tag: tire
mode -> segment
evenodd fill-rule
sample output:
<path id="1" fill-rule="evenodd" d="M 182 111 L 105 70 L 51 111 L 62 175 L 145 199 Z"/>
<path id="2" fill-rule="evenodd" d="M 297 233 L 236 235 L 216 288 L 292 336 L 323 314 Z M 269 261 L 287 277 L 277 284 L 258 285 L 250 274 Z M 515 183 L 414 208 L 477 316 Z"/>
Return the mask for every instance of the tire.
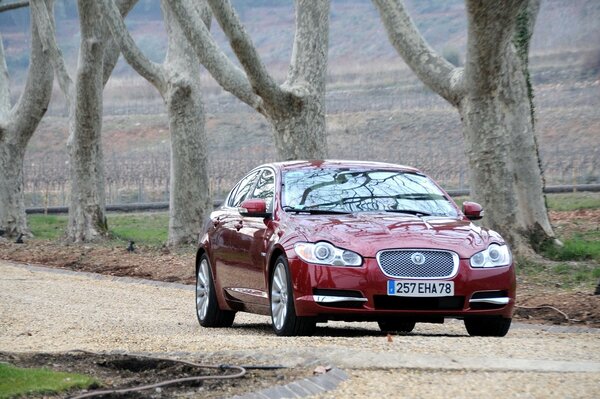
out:
<path id="1" fill-rule="evenodd" d="M 504 337 L 509 331 L 512 319 L 511 318 L 495 317 L 481 317 L 479 318 L 466 318 L 464 322 L 466 329 L 470 336 L 502 337 Z"/>
<path id="2" fill-rule="evenodd" d="M 283 256 L 277 258 L 271 278 L 270 301 L 272 323 L 275 333 L 279 336 L 309 336 L 314 333 L 316 326 L 316 322 L 314 318 L 296 316 L 293 296 L 293 292 L 287 259 Z"/>
<path id="3" fill-rule="evenodd" d="M 198 320 L 201 326 L 206 327 L 230 327 L 233 323 L 235 316 L 235 312 L 222 310 L 219 307 L 217 299 L 209 259 L 205 253 L 201 258 L 196 277 L 196 312 Z"/>
<path id="4" fill-rule="evenodd" d="M 417 322 L 406 320 L 379 320 L 378 323 L 379 327 L 382 332 L 402 332 L 407 333 L 411 332 L 414 328 Z"/>

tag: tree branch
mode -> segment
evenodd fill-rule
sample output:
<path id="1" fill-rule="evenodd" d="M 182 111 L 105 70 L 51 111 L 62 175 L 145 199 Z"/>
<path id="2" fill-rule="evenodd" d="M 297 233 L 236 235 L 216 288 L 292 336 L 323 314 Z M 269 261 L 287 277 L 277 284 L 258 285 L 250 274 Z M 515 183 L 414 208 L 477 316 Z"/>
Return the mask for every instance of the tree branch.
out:
<path id="1" fill-rule="evenodd" d="M 0 35 L 0 124 L 5 123 L 5 119 L 10 111 L 11 106 L 10 93 L 10 84 L 8 71 L 5 56 L 2 38 Z"/>
<path id="2" fill-rule="evenodd" d="M 105 29 L 108 34 L 106 40 L 107 41 L 105 48 L 103 59 L 103 84 L 105 85 L 110 77 L 121 53 L 119 45 L 114 39 L 110 33 L 109 27 L 105 25 Z M 118 0 L 117 5 L 118 8 L 122 17 L 125 18 L 137 2 L 139 0 Z"/>
<path id="3" fill-rule="evenodd" d="M 162 95 L 166 89 L 165 75 L 162 66 L 153 62 L 147 58 L 137 46 L 128 31 L 121 15 L 113 0 L 99 0 L 98 4 L 101 10 L 114 39 L 118 43 L 124 57 L 127 61 L 138 73 L 155 86 Z"/>
<path id="4" fill-rule="evenodd" d="M 302 92 L 307 90 L 324 96 L 327 69 L 328 53 L 329 17 L 330 0 L 296 0 L 296 9 L 295 36 L 290 66 L 286 83 L 291 85 L 290 92 L 296 97 L 303 97 Z M 305 87 L 307 82 L 309 87 Z"/>
<path id="5" fill-rule="evenodd" d="M 50 62 L 50 55 L 44 51 L 36 21 L 32 17 L 31 22 L 31 45 L 29 66 L 25 85 L 21 94 L 17 102 L 11 111 L 10 122 L 16 135 L 19 145 L 24 149 L 35 131 L 40 121 L 45 114 L 51 98 L 54 74 Z M 45 0 L 42 6 L 47 12 L 52 11 L 53 5 L 52 0 Z M 49 23 L 54 24 L 52 16 Z"/>
<path id="6" fill-rule="evenodd" d="M 253 108 L 262 113 L 262 99 L 255 94 L 245 73 L 236 66 L 221 50 L 212 37 L 199 11 L 193 3 L 188 0 L 169 0 L 168 5 L 172 10 L 188 40 L 196 53 L 200 61 L 222 87 Z"/>
<path id="7" fill-rule="evenodd" d="M 463 85 L 462 68 L 457 68 L 434 51 L 423 38 L 405 9 L 402 0 L 372 0 L 378 10 L 392 44 L 407 64 L 426 85 L 453 105 L 457 105 L 464 93 Z"/>
<path id="8" fill-rule="evenodd" d="M 288 98 L 288 94 L 282 90 L 272 77 L 269 74 L 261 60 L 256 49 L 229 0 L 207 0 L 219 24 L 229 40 L 231 46 L 233 50 L 245 71 L 255 92 L 265 101 L 272 103 L 283 103 Z"/>
<path id="9" fill-rule="evenodd" d="M 54 29 L 53 20 L 48 12 L 43 0 L 32 0 L 30 4 L 32 17 L 37 25 L 38 34 L 42 44 L 43 49 L 49 53 L 50 60 L 60 87 L 65 97 L 65 101 L 69 110 L 71 109 L 72 105 L 71 101 L 74 88 L 73 82 L 66 69 L 62 53 L 57 43 Z"/>
<path id="10" fill-rule="evenodd" d="M 19 1 L 11 3 L 0 5 L 0 13 L 3 12 L 11 10 L 25 7 L 29 6 L 29 1 Z"/>

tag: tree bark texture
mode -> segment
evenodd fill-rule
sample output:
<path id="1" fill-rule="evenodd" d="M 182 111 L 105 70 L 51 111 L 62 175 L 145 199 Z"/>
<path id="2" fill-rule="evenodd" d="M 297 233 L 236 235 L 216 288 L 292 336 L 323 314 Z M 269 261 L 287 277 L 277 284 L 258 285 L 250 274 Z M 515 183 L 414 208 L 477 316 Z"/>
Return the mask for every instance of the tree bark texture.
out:
<path id="1" fill-rule="evenodd" d="M 67 237 L 72 242 L 90 241 L 99 238 L 107 232 L 105 206 L 103 158 L 101 142 L 102 114 L 102 90 L 118 59 L 119 51 L 102 21 L 102 16 L 95 2 L 79 0 L 78 7 L 80 19 L 81 42 L 75 84 L 67 72 L 61 52 L 56 40 L 54 28 L 49 22 L 53 14 L 42 7 L 43 0 L 32 0 L 31 4 L 32 14 L 42 30 L 41 38 L 45 49 L 50 55 L 50 60 L 69 110 L 69 138 L 67 144 L 70 156 L 71 191 Z M 119 12 L 125 15 L 129 12 L 137 0 L 120 0 L 119 5 Z"/>
<path id="2" fill-rule="evenodd" d="M 197 242 L 201 227 L 212 207 L 208 169 L 207 140 L 205 126 L 205 114 L 202 96 L 200 63 L 197 56 L 182 31 L 168 4 L 163 1 L 162 5 L 168 36 L 168 50 L 164 66 L 166 74 L 167 90 L 163 95 L 166 103 L 171 135 L 171 152 L 169 226 L 168 245 L 174 245 Z M 210 22 L 210 13 L 206 13 L 205 24 Z"/>
<path id="3" fill-rule="evenodd" d="M 107 233 L 105 208 L 103 157 L 101 141 L 102 115 L 103 67 L 104 45 L 101 14 L 95 2 L 78 0 L 80 18 L 81 40 L 75 84 L 75 109 L 71 122 L 72 131 L 70 147 L 71 187 L 71 200 L 69 210 L 69 222 L 67 234 L 69 240 L 75 242 L 91 241 Z"/>
<path id="4" fill-rule="evenodd" d="M 103 21 L 101 10 L 97 2 L 78 0 L 81 38 L 77 74 L 74 89 L 74 108 L 70 123 L 71 129 L 69 148 L 70 152 L 71 182 L 71 200 L 69 210 L 69 224 L 67 230 L 67 238 L 74 242 L 85 242 L 95 240 L 107 234 L 108 228 L 105 212 L 105 181 L 101 134 L 102 130 L 103 100 L 103 89 L 118 59 L 119 50 Z M 119 4 L 120 15 L 126 15 L 137 0 L 121 0 Z"/>
<path id="5" fill-rule="evenodd" d="M 426 84 L 458 109 L 463 124 L 466 152 L 469 161 L 471 196 L 485 207 L 486 213 L 483 223 L 502 234 L 516 253 L 527 255 L 539 241 L 553 238 L 554 234 L 549 221 L 543 193 L 543 182 L 533 127 L 532 111 L 525 72 L 527 68 L 514 45 L 518 15 L 528 8 L 534 10 L 529 24 L 532 29 L 537 9 L 529 4 L 538 0 L 508 0 L 504 2 L 490 2 L 483 0 L 467 0 L 468 35 L 466 64 L 464 68 L 452 68 L 427 45 L 406 13 L 401 0 L 373 0 L 379 11 L 392 43 L 407 63 Z"/>
<path id="6" fill-rule="evenodd" d="M 268 72 L 251 40 L 229 0 L 208 0 L 215 17 L 228 38 L 231 46 L 244 71 L 240 71 L 225 57 L 192 9 L 192 3 L 188 0 L 168 0 L 184 32 L 202 63 L 221 86 L 265 116 L 272 126 L 278 158 L 282 160 L 299 159 L 318 159 L 327 157 L 325 113 L 325 85 L 327 62 L 330 0 L 296 0 L 296 31 L 291 61 L 287 80 L 279 86 Z"/>
<path id="7" fill-rule="evenodd" d="M 200 72 L 200 60 L 184 35 L 169 3 L 164 1 L 161 4 L 168 36 L 167 56 L 163 64 L 157 64 L 147 59 L 134 42 L 111 1 L 107 0 L 100 3 L 108 25 L 126 60 L 137 72 L 155 86 L 163 98 L 167 108 L 171 138 L 170 202 L 168 244 L 172 246 L 186 243 L 197 242 L 199 232 L 206 216 L 212 209 L 208 170 L 207 141 L 205 127 L 205 115 L 201 89 Z M 191 6 L 191 11 L 203 22 L 205 29 L 210 22 L 210 12 L 205 2 L 200 2 Z"/>
<path id="8" fill-rule="evenodd" d="M 0 38 L 0 213 L 0 229 L 5 230 L 4 235 L 11 237 L 21 234 L 30 234 L 27 224 L 23 192 L 23 163 L 27 145 L 46 111 L 51 97 L 53 76 L 48 54 L 44 50 L 41 43 L 36 22 L 31 17 L 31 42 L 30 63 L 25 86 L 17 103 L 11 108 L 8 76 L 2 43 Z M 51 9 L 51 1 L 47 6 Z"/>
<path id="9" fill-rule="evenodd" d="M 267 110 L 271 110 L 268 114 L 268 118 L 272 121 L 275 131 L 275 143 L 281 158 L 285 160 L 300 159 L 324 159 L 327 155 L 327 144 L 325 114 L 325 87 L 327 67 L 329 20 L 329 1 L 296 0 L 296 16 L 295 37 L 287 80 L 282 86 L 284 92 L 291 94 L 284 103 L 265 101 Z"/>

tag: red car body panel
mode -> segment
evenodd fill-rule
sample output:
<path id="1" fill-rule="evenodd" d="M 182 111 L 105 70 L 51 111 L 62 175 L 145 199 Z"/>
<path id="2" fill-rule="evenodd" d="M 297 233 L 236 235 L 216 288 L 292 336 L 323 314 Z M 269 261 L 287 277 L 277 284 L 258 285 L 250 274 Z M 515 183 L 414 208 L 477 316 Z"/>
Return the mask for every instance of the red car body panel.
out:
<path id="1" fill-rule="evenodd" d="M 209 257 L 215 282 L 219 307 L 223 309 L 269 314 L 269 285 L 271 269 L 276 258 L 283 253 L 288 259 L 294 294 L 296 314 L 300 316 L 314 316 L 324 320 L 373 320 L 394 315 L 425 321 L 446 317 L 462 318 L 471 316 L 490 315 L 511 318 L 515 304 L 516 284 L 514 265 L 483 269 L 471 268 L 469 258 L 492 243 L 505 244 L 497 233 L 474 225 L 447 196 L 456 209 L 457 217 L 428 217 L 380 212 L 364 212 L 348 214 L 324 215 L 297 214 L 282 210 L 280 191 L 282 172 L 291 170 L 342 166 L 352 168 L 369 168 L 420 173 L 417 169 L 380 163 L 332 161 L 300 161 L 264 165 L 258 168 L 271 168 L 275 173 L 275 194 L 270 217 L 243 216 L 236 210 L 225 206 L 213 212 L 200 239 L 198 257 L 206 252 Z M 376 257 L 378 252 L 387 249 L 449 250 L 459 256 L 458 273 L 441 281 L 454 281 L 454 299 L 449 303 L 437 300 L 411 301 L 387 295 L 387 282 L 394 279 L 385 275 L 379 266 Z M 294 243 L 326 241 L 337 247 L 356 252 L 362 256 L 363 262 L 360 267 L 319 265 L 308 263 L 298 257 L 294 249 Z M 320 292 L 338 292 L 349 292 L 363 297 L 361 302 L 319 304 L 314 297 Z M 489 292 L 497 292 L 509 299 L 508 303 L 499 305 L 471 304 L 470 300 L 475 293 Z"/>

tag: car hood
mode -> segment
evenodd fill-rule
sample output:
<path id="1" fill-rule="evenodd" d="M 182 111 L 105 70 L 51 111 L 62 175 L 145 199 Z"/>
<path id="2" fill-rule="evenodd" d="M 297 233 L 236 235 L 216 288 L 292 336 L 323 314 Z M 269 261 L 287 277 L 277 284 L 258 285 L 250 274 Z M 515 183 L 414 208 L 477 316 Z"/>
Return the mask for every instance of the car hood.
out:
<path id="1" fill-rule="evenodd" d="M 288 215 L 287 222 L 288 228 L 305 236 L 307 240 L 314 242 L 321 241 L 327 241 L 337 246 L 354 251 L 365 257 L 374 257 L 379 250 L 394 248 L 417 248 L 440 249 L 454 251 L 462 258 L 467 258 L 487 247 L 492 241 L 501 243 L 505 241 L 495 232 L 479 227 L 467 220 L 444 217 L 423 217 L 385 213 L 359 213 L 344 215 Z"/>

